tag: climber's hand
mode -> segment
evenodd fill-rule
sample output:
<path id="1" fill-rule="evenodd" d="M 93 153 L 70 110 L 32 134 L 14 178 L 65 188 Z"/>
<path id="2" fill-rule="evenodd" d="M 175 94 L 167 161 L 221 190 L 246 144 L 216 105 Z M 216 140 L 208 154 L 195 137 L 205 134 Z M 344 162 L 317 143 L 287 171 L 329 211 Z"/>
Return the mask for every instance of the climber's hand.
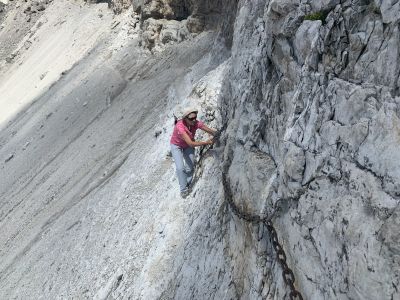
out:
<path id="1" fill-rule="evenodd" d="M 211 145 L 214 144 L 214 140 L 212 139 L 210 139 L 206 141 L 207 145 Z"/>

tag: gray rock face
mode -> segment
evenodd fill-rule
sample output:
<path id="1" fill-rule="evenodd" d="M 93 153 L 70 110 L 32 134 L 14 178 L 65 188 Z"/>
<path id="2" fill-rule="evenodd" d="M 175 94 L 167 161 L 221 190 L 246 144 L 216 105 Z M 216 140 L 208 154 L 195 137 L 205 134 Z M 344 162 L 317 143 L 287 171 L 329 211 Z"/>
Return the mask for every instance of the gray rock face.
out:
<path id="1" fill-rule="evenodd" d="M 133 10 L 140 16 L 144 39 L 145 46 L 150 50 L 163 48 L 163 45 L 172 42 L 180 42 L 204 31 L 210 30 L 214 30 L 223 23 L 221 17 L 225 3 L 222 1 L 205 1 L 201 2 L 195 1 L 169 0 L 159 0 L 143 1 L 133 1 Z M 232 7 L 231 4 L 226 7 Z"/>
<path id="2" fill-rule="evenodd" d="M 154 49 L 158 49 L 162 50 L 166 44 L 169 44 L 181 42 L 187 39 L 190 35 L 187 27 L 185 22 L 181 22 L 174 20 L 162 20 L 150 18 L 144 21 L 142 26 L 143 34 L 143 41 L 145 46 L 150 50 Z"/>
<path id="3" fill-rule="evenodd" d="M 133 1 L 133 8 L 136 12 L 140 12 L 144 18 L 169 19 L 179 19 L 177 20 L 185 19 L 191 14 L 192 10 L 192 5 L 186 0 L 141 0 L 137 1 Z"/>
<path id="4" fill-rule="evenodd" d="M 312 1 L 306 5 L 291 1 L 254 1 L 248 5 L 242 5 L 237 16 L 232 54 L 233 63 L 228 77 L 224 104 L 228 127 L 226 134 L 227 147 L 233 151 L 232 168 L 246 170 L 251 167 L 247 159 L 235 149 L 243 147 L 249 151 L 261 151 L 271 156 L 277 165 L 276 188 L 264 202 L 267 207 L 281 198 L 283 214 L 274 221 L 290 255 L 299 288 L 307 299 L 393 299 L 399 297 L 399 259 L 397 251 L 400 240 L 394 231 L 400 199 L 398 190 L 399 120 L 399 40 L 396 3 L 383 1 L 379 3 L 346 1 L 340 4 L 336 1 Z M 321 10 L 327 10 L 327 17 L 311 21 L 306 19 Z M 240 188 L 238 192 L 245 191 L 248 199 L 260 193 L 255 187 L 251 189 Z M 250 186 L 243 177 L 243 185 Z"/>
<path id="5" fill-rule="evenodd" d="M 400 14 L 399 16 L 400 10 L 400 5 L 399 1 L 391 1 L 385 0 L 381 1 L 375 0 L 374 2 L 377 7 L 380 11 L 382 15 L 382 21 L 385 23 L 396 23 L 400 18 Z"/>
<path id="6" fill-rule="evenodd" d="M 289 299 L 290 288 L 285 284 L 266 226 L 241 220 L 230 208 L 222 184 L 222 171 L 226 175 L 235 205 L 242 211 L 264 217 L 274 215 L 272 221 L 296 280 L 295 285 L 305 299 L 398 299 L 400 274 L 400 64 L 399 1 L 295 1 L 291 0 L 213 1 L 142 0 L 132 2 L 132 10 L 138 24 L 133 35 L 121 41 L 133 15 L 123 14 L 109 25 L 109 32 L 93 46 L 91 51 L 30 105 L 1 129 L 0 136 L 0 228 L 0 299 L 61 298 L 129 299 Z M 200 161 L 192 194 L 183 201 L 179 196 L 173 163 L 168 155 L 173 112 L 190 104 L 201 107 L 199 117 L 212 127 L 223 128 L 220 140 Z M 128 9 L 129 1 L 110 1 L 117 11 Z"/>

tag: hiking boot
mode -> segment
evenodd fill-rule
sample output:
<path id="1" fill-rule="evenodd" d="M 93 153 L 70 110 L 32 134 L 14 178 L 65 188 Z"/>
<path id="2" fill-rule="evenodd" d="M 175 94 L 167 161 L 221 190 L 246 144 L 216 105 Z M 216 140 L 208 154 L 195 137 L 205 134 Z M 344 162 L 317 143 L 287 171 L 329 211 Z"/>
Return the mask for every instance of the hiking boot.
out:
<path id="1" fill-rule="evenodd" d="M 181 191 L 181 196 L 184 200 L 188 195 L 189 197 L 190 191 L 189 189 L 184 189 L 186 190 Z"/>

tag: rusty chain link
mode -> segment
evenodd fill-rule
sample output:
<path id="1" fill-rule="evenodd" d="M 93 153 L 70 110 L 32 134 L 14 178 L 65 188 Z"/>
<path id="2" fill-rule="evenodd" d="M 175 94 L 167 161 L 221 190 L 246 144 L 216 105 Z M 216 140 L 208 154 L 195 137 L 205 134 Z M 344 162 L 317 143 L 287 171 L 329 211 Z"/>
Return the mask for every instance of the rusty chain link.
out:
<path id="1" fill-rule="evenodd" d="M 276 206 L 274 212 L 267 217 L 263 217 L 240 210 L 233 200 L 233 195 L 230 188 L 230 184 L 225 172 L 223 170 L 222 175 L 222 182 L 226 201 L 227 201 L 232 212 L 241 219 L 253 224 L 263 223 L 266 227 L 270 235 L 271 242 L 276 254 L 277 259 L 282 269 L 282 276 L 285 283 L 289 288 L 290 290 L 289 296 L 290 300 L 297 300 L 295 299 L 303 300 L 302 294 L 295 288 L 295 277 L 293 272 L 289 267 L 286 260 L 286 254 L 282 246 L 280 245 L 276 231 L 271 220 L 275 215 L 278 209 Z M 194 181 L 196 181 L 202 176 L 202 166 L 205 155 L 208 151 L 213 148 L 212 144 L 207 146 L 201 147 L 199 154 L 198 169 L 200 173 L 195 174 L 195 178 Z M 220 136 L 222 129 L 214 136 L 214 140 L 219 141 Z M 227 170 L 227 165 L 225 165 L 225 170 Z"/>
<path id="2" fill-rule="evenodd" d="M 199 158 L 197 162 L 196 161 L 196 166 L 193 179 L 191 184 L 191 188 L 195 184 L 202 175 L 203 169 L 203 162 L 207 152 L 213 148 L 214 144 L 210 144 L 212 145 L 201 146 L 198 154 Z M 221 130 L 218 130 L 213 136 L 213 138 L 214 142 L 219 143 L 219 139 L 221 134 Z"/>
<path id="3" fill-rule="evenodd" d="M 298 300 L 303 300 L 301 293 L 297 290 L 294 284 L 295 282 L 295 277 L 293 272 L 287 264 L 285 251 L 284 251 L 282 246 L 280 245 L 276 231 L 271 221 L 275 214 L 277 210 L 276 210 L 268 217 L 262 217 L 245 212 L 241 211 L 238 207 L 234 202 L 232 192 L 230 188 L 229 181 L 226 176 L 225 172 L 222 172 L 222 182 L 226 199 L 233 213 L 240 218 L 248 222 L 255 224 L 263 222 L 269 232 L 272 245 L 276 253 L 277 259 L 281 266 L 283 279 L 285 283 L 290 289 L 289 296 L 291 300 L 300 299 Z"/>
<path id="4" fill-rule="evenodd" d="M 286 255 L 283 249 L 278 240 L 278 237 L 275 228 L 270 220 L 265 222 L 267 228 L 270 233 L 272 245 L 276 253 L 277 258 L 283 270 L 282 274 L 285 284 L 287 284 L 291 290 L 290 295 L 290 299 L 303 299 L 301 293 L 296 289 L 294 285 L 295 281 L 295 277 L 293 271 L 288 267 L 286 259 Z"/>

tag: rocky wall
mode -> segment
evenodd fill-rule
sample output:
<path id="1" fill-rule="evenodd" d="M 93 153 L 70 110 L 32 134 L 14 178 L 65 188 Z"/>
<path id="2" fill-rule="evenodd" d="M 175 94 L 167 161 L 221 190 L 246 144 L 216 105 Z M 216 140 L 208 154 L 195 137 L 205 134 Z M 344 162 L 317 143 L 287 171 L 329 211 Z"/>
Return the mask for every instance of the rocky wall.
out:
<path id="1" fill-rule="evenodd" d="M 179 42 L 190 39 L 204 31 L 217 31 L 225 24 L 231 23 L 236 10 L 236 1 L 227 0 L 211 1 L 175 0 L 139 0 L 137 1 L 132 1 L 132 7 L 134 12 L 139 16 L 140 26 L 143 31 L 143 45 L 150 50 L 159 50 L 163 48 L 162 45 Z"/>
<path id="2" fill-rule="evenodd" d="M 399 236 L 396 232 L 400 199 L 399 188 L 400 129 L 399 100 L 400 49 L 399 28 L 400 5 L 395 1 L 239 1 L 233 40 L 231 69 L 226 80 L 222 109 L 225 114 L 226 126 L 224 163 L 228 162 L 232 188 L 237 196 L 236 200 L 238 204 L 267 215 L 280 206 L 280 215 L 274 221 L 301 290 L 306 299 L 394 299 L 399 297 Z M 263 165 L 270 157 L 276 165 L 270 184 L 267 179 L 257 186 L 255 179 L 262 176 Z M 281 274 L 273 274 L 272 282 L 278 282 Z M 241 176 L 248 173 L 253 177 Z"/>

